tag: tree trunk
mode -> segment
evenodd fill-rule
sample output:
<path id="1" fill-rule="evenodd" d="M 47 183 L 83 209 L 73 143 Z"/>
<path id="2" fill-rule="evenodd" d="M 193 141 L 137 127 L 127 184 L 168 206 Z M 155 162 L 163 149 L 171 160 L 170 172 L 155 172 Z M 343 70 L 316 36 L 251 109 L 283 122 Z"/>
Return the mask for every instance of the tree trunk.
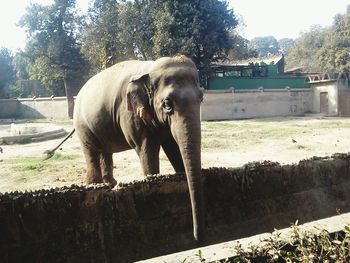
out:
<path id="1" fill-rule="evenodd" d="M 68 81 L 66 76 L 63 80 L 64 84 L 66 97 L 67 99 L 68 113 L 68 117 L 71 119 L 73 119 L 74 104 L 74 100 L 70 85 L 69 86 L 69 81 Z"/>

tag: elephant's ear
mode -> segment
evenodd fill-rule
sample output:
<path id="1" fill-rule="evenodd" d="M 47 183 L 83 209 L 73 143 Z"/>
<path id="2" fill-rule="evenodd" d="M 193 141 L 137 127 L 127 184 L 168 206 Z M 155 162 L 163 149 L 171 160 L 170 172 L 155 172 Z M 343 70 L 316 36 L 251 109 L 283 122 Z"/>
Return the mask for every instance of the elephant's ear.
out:
<path id="1" fill-rule="evenodd" d="M 150 87 L 149 89 L 150 83 L 149 77 L 148 73 L 143 75 L 136 75 L 131 77 L 127 89 L 127 107 L 129 111 L 132 111 L 143 120 L 146 125 L 152 125 L 153 120 L 153 116 L 150 103 L 150 95 L 149 97 Z"/>

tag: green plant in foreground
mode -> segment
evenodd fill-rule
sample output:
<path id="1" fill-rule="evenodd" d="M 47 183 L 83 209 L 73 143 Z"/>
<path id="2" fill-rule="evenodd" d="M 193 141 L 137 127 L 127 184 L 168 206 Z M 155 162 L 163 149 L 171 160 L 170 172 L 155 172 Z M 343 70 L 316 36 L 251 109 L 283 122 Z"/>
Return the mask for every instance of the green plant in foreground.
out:
<path id="1" fill-rule="evenodd" d="M 327 263 L 336 262 L 341 263 L 350 262 L 350 226 L 345 226 L 344 230 L 333 234 L 330 233 L 326 230 L 322 230 L 316 235 L 309 232 L 303 232 L 296 224 L 291 226 L 291 233 L 289 241 L 284 240 L 278 231 L 273 232 L 269 238 L 262 240 L 260 245 L 251 245 L 245 250 L 239 242 L 234 248 L 236 256 L 218 261 L 214 261 L 206 260 L 200 250 L 196 255 L 199 259 L 199 262 L 241 263 L 275 262 L 278 263 L 300 262 L 304 263 L 313 262 L 322 262 Z"/>
<path id="2" fill-rule="evenodd" d="M 343 231 L 333 234 L 329 233 L 328 231 L 323 229 L 318 235 L 311 235 L 308 233 L 305 234 L 301 233 L 297 226 L 292 226 L 292 242 L 294 246 L 293 257 L 293 262 L 350 262 L 350 227 L 346 225 Z"/>

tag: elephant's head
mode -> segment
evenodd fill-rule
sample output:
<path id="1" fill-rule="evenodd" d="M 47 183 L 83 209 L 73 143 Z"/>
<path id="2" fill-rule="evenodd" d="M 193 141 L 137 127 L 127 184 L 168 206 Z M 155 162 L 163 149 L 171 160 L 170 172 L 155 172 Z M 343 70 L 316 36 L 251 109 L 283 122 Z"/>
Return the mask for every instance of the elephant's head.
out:
<path id="1" fill-rule="evenodd" d="M 199 80 L 197 68 L 193 62 L 188 58 L 184 56 L 178 56 L 170 58 L 162 58 L 155 61 L 152 68 L 149 73 L 142 75 L 132 77 L 129 89 L 128 95 L 138 114 L 144 121 L 147 125 L 152 126 L 156 125 L 169 128 L 173 136 L 179 147 L 185 167 L 191 200 L 193 220 L 194 234 L 196 240 L 201 240 L 203 235 L 204 225 L 201 173 L 201 140 L 200 117 L 200 104 L 203 97 L 203 93 L 199 87 Z"/>

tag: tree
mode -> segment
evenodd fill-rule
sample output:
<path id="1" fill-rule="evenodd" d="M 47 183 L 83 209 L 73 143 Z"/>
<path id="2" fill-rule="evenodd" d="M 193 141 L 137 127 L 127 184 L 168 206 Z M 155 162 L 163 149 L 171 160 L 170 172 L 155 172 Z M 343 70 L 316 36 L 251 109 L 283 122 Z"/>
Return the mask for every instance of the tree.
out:
<path id="1" fill-rule="evenodd" d="M 13 82 L 15 78 L 15 74 L 13 66 L 13 58 L 11 53 L 9 49 L 4 48 L 0 48 L 0 98 L 5 97 L 7 97 L 7 92 L 4 90 Z"/>
<path id="2" fill-rule="evenodd" d="M 288 52 L 288 50 L 296 45 L 295 40 L 294 40 L 290 38 L 283 38 L 279 40 L 278 41 L 278 45 L 280 49 L 279 51 L 286 55 Z"/>
<path id="3" fill-rule="evenodd" d="M 230 46 L 227 51 L 227 59 L 230 60 L 241 60 L 250 58 L 255 57 L 259 56 L 258 55 L 257 51 L 250 48 L 249 44 L 249 40 L 246 39 L 233 30 L 233 31 L 230 32 L 230 36 L 231 42 Z"/>
<path id="4" fill-rule="evenodd" d="M 265 56 L 273 54 L 278 54 L 280 49 L 279 45 L 275 37 L 271 36 L 266 36 L 262 37 L 257 37 L 252 39 L 249 44 L 249 47 L 257 51 L 259 56 Z"/>
<path id="5" fill-rule="evenodd" d="M 119 22 L 119 5 L 118 1 L 110 0 L 95 0 L 91 9 L 89 9 L 88 16 L 88 21 L 85 25 L 85 31 L 82 51 L 92 65 L 92 73 L 97 73 L 102 69 L 114 64 L 125 51 L 121 46 L 121 38 L 119 34 L 121 30 Z"/>
<path id="6" fill-rule="evenodd" d="M 339 14 L 335 16 L 332 26 L 324 28 L 320 26 L 313 26 L 309 31 L 302 34 L 296 41 L 296 45 L 289 49 L 288 55 L 286 56 L 286 60 L 288 67 L 304 66 L 308 72 L 350 72 L 350 5 L 345 14 Z"/>
<path id="7" fill-rule="evenodd" d="M 29 84 L 30 84 L 29 76 L 28 71 L 29 61 L 28 57 L 24 55 L 23 51 L 18 51 L 15 55 L 13 59 L 13 65 L 16 76 L 16 80 L 14 84 L 10 87 L 9 92 L 11 96 L 16 97 L 27 97 L 36 95 L 38 94 L 33 94 L 33 90 Z"/>
<path id="8" fill-rule="evenodd" d="M 296 44 L 294 47 L 290 48 L 288 53 L 286 57 L 286 66 L 290 68 L 302 66 L 306 71 L 311 72 L 318 72 L 322 70 L 318 62 L 318 52 L 324 44 L 325 40 L 325 36 L 323 28 L 318 25 L 316 25 L 311 28 L 309 32 L 305 32 L 296 40 Z"/>
<path id="9" fill-rule="evenodd" d="M 237 26 L 237 21 L 232 10 L 228 9 L 228 5 L 227 1 L 210 0 L 192 0 L 188 1 L 180 0 L 176 1 L 168 0 L 159 1 L 158 11 L 156 14 L 157 19 L 154 20 L 154 52 L 157 56 L 172 55 L 179 53 L 184 54 L 192 58 L 198 67 L 203 68 L 208 67 L 211 62 L 219 60 L 226 56 L 224 50 L 229 47 L 230 43 L 229 32 Z"/>
<path id="10" fill-rule="evenodd" d="M 144 60 L 148 60 L 154 58 L 153 45 L 152 40 L 154 36 L 154 28 L 153 21 L 155 17 L 155 13 L 157 9 L 157 2 L 150 0 L 135 0 L 134 3 L 129 2 L 125 5 L 121 5 L 120 18 L 120 22 L 123 29 L 124 43 L 125 46 L 129 46 L 131 48 L 130 53 L 133 53 L 134 57 L 139 58 Z M 133 42 L 132 46 L 128 45 Z"/>
<path id="11" fill-rule="evenodd" d="M 26 45 L 25 52 L 30 61 L 28 69 L 30 78 L 39 80 L 42 84 L 47 86 L 55 95 L 62 92 L 61 86 L 63 84 L 68 104 L 68 115 L 72 118 L 74 102 L 73 97 L 75 87 L 76 92 L 84 79 L 84 71 L 86 67 L 86 63 L 80 51 L 80 45 L 78 39 L 79 29 L 78 31 L 79 19 L 76 14 L 75 4 L 75 0 L 55 0 L 53 4 L 49 6 L 44 6 L 37 4 L 31 4 L 27 9 L 26 13 L 22 18 L 20 22 L 20 26 L 25 27 L 29 36 L 29 40 Z"/>
<path id="12" fill-rule="evenodd" d="M 152 49 L 153 45 L 152 41 L 153 33 L 153 13 L 156 9 L 156 1 L 144 0 L 138 0 L 131 2 L 108 0 L 95 0 L 88 13 L 88 18 L 85 27 L 86 28 L 84 36 L 83 52 L 90 62 L 92 66 L 92 73 L 95 73 L 120 61 L 128 59 L 140 59 L 146 60 L 154 58 Z"/>
<path id="13" fill-rule="evenodd" d="M 228 9 L 227 1 L 211 0 L 192 0 L 188 1 L 180 0 L 141 0 L 129 1 L 95 0 L 92 7 L 89 11 L 89 16 L 83 49 L 85 54 L 94 65 L 95 71 L 99 70 L 124 59 L 136 58 L 145 60 L 154 59 L 161 56 L 169 56 L 181 53 L 191 57 L 200 68 L 225 56 L 225 50 L 230 44 L 229 31 L 235 27 L 237 23 L 232 10 Z"/>
<path id="14" fill-rule="evenodd" d="M 343 15 L 339 14 L 335 16 L 333 24 L 330 28 L 325 30 L 325 42 L 318 52 L 318 60 L 323 71 L 330 72 L 335 72 L 339 71 L 346 72 L 350 72 L 350 5 L 348 5 L 347 12 Z"/>

